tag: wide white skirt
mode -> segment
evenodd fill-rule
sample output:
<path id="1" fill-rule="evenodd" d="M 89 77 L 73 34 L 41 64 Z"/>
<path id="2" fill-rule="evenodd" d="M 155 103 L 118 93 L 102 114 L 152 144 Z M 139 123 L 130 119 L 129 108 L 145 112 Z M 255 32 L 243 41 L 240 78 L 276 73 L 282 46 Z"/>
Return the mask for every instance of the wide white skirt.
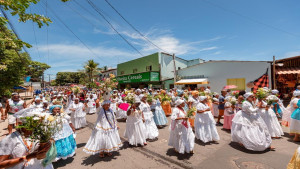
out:
<path id="1" fill-rule="evenodd" d="M 267 111 L 264 109 L 259 109 L 259 113 L 262 118 L 266 124 L 269 132 L 272 138 L 273 137 L 280 137 L 284 134 L 279 122 L 275 113 L 272 109 L 270 109 Z"/>
<path id="2" fill-rule="evenodd" d="M 151 112 L 144 112 L 145 125 L 146 133 L 146 139 L 154 139 L 158 137 L 159 133 L 158 129 L 154 121 L 153 117 L 153 113 Z"/>
<path id="3" fill-rule="evenodd" d="M 290 133 L 293 134 L 300 134 L 300 120 L 295 119 L 291 118 Z"/>
<path id="4" fill-rule="evenodd" d="M 216 124 L 212 115 L 210 111 L 209 112 L 199 113 L 196 114 L 195 119 L 195 123 L 194 121 L 195 127 L 195 132 L 196 138 L 201 140 L 202 142 L 206 143 L 212 141 L 216 141 L 220 140 L 220 138 L 217 131 Z"/>
<path id="5" fill-rule="evenodd" d="M 232 141 L 235 142 L 243 144 L 247 149 L 255 151 L 263 151 L 268 148 L 270 147 L 272 140 L 267 127 L 264 121 L 258 113 L 256 114 L 247 114 L 242 111 L 239 111 L 235 116 L 232 121 L 232 125 L 231 132 Z"/>
<path id="6" fill-rule="evenodd" d="M 192 151 L 193 151 L 195 142 L 195 136 L 189 124 L 188 125 L 187 127 L 183 125 L 182 124 L 182 120 L 177 120 L 179 121 L 173 121 L 171 122 L 170 131 L 170 135 L 168 145 L 174 147 L 176 151 L 178 151 L 180 154 L 189 153 Z"/>
<path id="7" fill-rule="evenodd" d="M 126 128 L 125 132 L 124 137 L 127 138 L 130 145 L 134 145 L 136 146 L 140 144 L 140 145 L 144 145 L 145 142 L 146 144 L 146 129 L 144 124 L 142 120 L 137 118 L 133 116 L 128 116 L 126 122 Z"/>
<path id="8" fill-rule="evenodd" d="M 219 116 L 219 112 L 218 105 L 217 104 L 213 104 L 213 109 L 214 115 L 213 113 L 214 117 L 218 117 Z"/>
<path id="9" fill-rule="evenodd" d="M 72 124 L 74 125 L 75 129 L 78 129 L 86 126 L 86 124 L 87 126 L 86 117 L 74 117 L 76 118 L 72 117 L 71 120 Z"/>
<path id="10" fill-rule="evenodd" d="M 118 109 L 116 112 L 116 119 L 126 119 L 127 117 L 127 112 L 121 109 Z"/>
<path id="11" fill-rule="evenodd" d="M 83 150 L 85 152 L 89 154 L 94 154 L 92 155 L 102 152 L 111 152 L 119 150 L 122 146 L 122 142 L 119 135 L 118 130 L 118 128 L 105 130 L 101 128 L 95 127 L 95 129 L 93 130 L 91 135 L 88 141 Z"/>
<path id="12" fill-rule="evenodd" d="M 92 114 L 96 113 L 97 109 L 96 110 L 96 106 L 92 106 L 94 107 L 89 107 L 87 108 L 87 112 L 88 114 Z"/>

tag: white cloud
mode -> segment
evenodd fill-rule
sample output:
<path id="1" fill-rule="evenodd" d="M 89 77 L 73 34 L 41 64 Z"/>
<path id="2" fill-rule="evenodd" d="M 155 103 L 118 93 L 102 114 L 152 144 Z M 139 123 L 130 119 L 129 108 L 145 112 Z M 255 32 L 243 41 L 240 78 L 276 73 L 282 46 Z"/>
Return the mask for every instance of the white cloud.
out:
<path id="1" fill-rule="evenodd" d="M 124 36 L 136 47 L 140 50 L 142 54 L 147 55 L 161 50 L 168 53 L 174 53 L 177 55 L 181 55 L 196 54 L 204 51 L 213 50 L 217 49 L 219 47 L 212 45 L 208 45 L 208 43 L 220 40 L 225 37 L 218 36 L 210 39 L 189 42 L 185 42 L 175 37 L 169 29 L 163 29 L 151 28 L 146 32 L 141 33 L 147 38 L 143 37 L 138 33 L 122 27 L 114 26 L 118 29 L 120 34 Z M 108 35 L 113 35 L 117 34 L 112 30 L 110 28 L 107 32 L 100 29 L 94 29 L 94 33 L 100 33 Z M 156 45 L 151 44 L 148 40 L 149 40 Z M 160 49 L 156 48 L 157 45 Z"/>
<path id="2" fill-rule="evenodd" d="M 300 51 L 295 51 L 291 52 L 287 52 L 287 53 L 283 55 L 285 56 L 281 58 L 277 58 L 277 59 L 290 58 L 288 57 L 300 56 Z"/>

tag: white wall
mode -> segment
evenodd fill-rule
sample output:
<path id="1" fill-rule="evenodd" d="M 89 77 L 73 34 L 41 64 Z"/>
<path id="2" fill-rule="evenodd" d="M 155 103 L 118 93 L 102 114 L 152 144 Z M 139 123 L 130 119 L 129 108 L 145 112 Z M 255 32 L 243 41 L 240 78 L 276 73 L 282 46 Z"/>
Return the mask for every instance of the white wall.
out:
<path id="1" fill-rule="evenodd" d="M 163 81 L 167 79 L 173 78 L 174 76 L 174 67 L 173 58 L 172 56 L 161 53 L 159 53 L 159 63 L 161 67 L 161 81 Z M 177 58 L 175 59 L 176 69 L 177 71 L 178 69 L 178 67 L 185 68 L 187 67 L 187 61 Z"/>
<path id="2" fill-rule="evenodd" d="M 185 76 L 204 75 L 209 80 L 211 89 L 214 92 L 220 92 L 221 89 L 226 85 L 227 85 L 227 79 L 234 78 L 245 78 L 246 84 L 251 81 L 254 81 L 266 72 L 267 68 L 269 68 L 269 84 L 271 88 L 271 70 L 270 63 L 266 62 L 247 62 L 237 61 L 233 62 L 227 61 L 221 62 L 223 61 L 211 61 L 213 62 L 208 62 L 197 65 L 184 69 L 178 71 L 178 75 L 181 76 Z M 247 92 L 252 90 L 246 87 Z"/>

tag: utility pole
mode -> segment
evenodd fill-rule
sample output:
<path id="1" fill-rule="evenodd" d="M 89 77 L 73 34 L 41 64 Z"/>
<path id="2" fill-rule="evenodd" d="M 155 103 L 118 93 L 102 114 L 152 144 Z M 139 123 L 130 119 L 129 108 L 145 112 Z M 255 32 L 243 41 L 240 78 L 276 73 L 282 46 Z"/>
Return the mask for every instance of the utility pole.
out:
<path id="1" fill-rule="evenodd" d="M 176 78 L 176 64 L 175 57 L 176 59 L 174 52 L 172 56 L 173 57 L 174 71 L 174 86 L 175 88 Z"/>
<path id="2" fill-rule="evenodd" d="M 51 78 L 50 78 L 52 74 L 47 74 L 49 77 L 49 85 L 51 81 Z"/>
<path id="3" fill-rule="evenodd" d="M 276 69 L 275 65 L 276 67 L 275 56 L 273 56 L 273 76 L 272 74 L 273 78 L 273 88 L 276 89 L 276 80 L 275 75 L 276 77 L 276 73 L 275 70 L 276 72 L 275 68 Z"/>

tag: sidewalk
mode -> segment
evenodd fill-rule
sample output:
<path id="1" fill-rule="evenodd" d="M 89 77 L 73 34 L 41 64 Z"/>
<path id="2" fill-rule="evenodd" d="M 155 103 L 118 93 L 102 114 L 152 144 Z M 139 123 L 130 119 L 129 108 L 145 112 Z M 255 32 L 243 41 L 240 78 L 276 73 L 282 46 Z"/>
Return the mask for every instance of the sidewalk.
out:
<path id="1" fill-rule="evenodd" d="M 8 120 L 6 119 L 5 121 L 1 120 L 0 121 L 0 140 L 5 137 L 8 133 L 7 127 L 8 125 Z M 31 103 L 32 99 L 28 100 L 26 100 L 27 107 L 30 103 Z M 5 109 L 4 110 L 5 112 Z"/>

